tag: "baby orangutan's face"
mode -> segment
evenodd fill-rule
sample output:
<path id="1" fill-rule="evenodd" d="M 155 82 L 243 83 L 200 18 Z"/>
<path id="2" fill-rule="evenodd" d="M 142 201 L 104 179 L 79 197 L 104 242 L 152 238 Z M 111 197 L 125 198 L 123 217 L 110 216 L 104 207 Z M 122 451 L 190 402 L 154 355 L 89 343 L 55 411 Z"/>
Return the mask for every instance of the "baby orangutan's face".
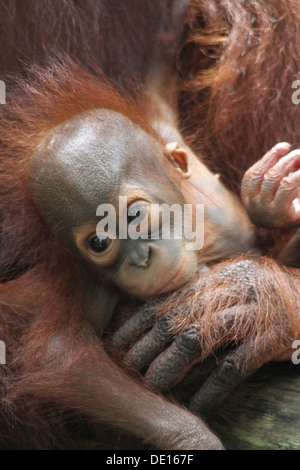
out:
<path id="1" fill-rule="evenodd" d="M 181 211 L 185 200 L 172 176 L 173 165 L 165 158 L 163 145 L 120 113 L 106 110 L 97 110 L 78 116 L 56 128 L 45 140 L 32 158 L 30 176 L 30 189 L 36 205 L 51 228 L 72 250 L 79 251 L 91 266 L 91 271 L 135 296 L 146 297 L 170 291 L 191 280 L 197 271 L 197 251 L 185 248 L 191 240 L 185 238 L 181 219 L 178 226 L 177 215 L 167 209 L 175 204 Z M 167 218 L 159 211 L 163 203 L 166 207 Z M 171 170 L 167 175 L 166 168 Z"/>

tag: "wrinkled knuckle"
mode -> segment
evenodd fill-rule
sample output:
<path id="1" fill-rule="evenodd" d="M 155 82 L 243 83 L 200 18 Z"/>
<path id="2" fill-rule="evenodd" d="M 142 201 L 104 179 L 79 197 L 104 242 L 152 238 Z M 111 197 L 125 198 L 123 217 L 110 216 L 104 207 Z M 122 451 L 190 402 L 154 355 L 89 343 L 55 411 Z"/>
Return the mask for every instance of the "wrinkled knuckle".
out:
<path id="1" fill-rule="evenodd" d="M 258 165 L 256 167 L 248 169 L 246 173 L 245 174 L 245 179 L 249 180 L 252 183 L 254 183 L 254 185 L 259 182 L 263 174 L 262 168 Z"/>
<path id="2" fill-rule="evenodd" d="M 271 184 L 272 184 L 276 181 L 281 178 L 281 174 L 279 170 L 275 168 L 272 168 L 265 174 L 263 179 L 264 181 L 264 183 Z"/>
<path id="3" fill-rule="evenodd" d="M 166 315 L 160 319 L 155 326 L 154 329 L 155 336 L 163 340 L 167 339 L 168 338 L 172 335 L 172 328 L 173 324 L 172 319 L 170 315 Z"/>
<path id="4" fill-rule="evenodd" d="M 250 172 L 248 172 L 250 171 L 246 172 L 242 181 L 241 186 L 241 191 L 242 199 L 247 198 L 247 197 L 249 193 L 249 185 L 252 180 L 252 178 Z"/>
<path id="5" fill-rule="evenodd" d="M 190 353 L 196 353 L 200 352 L 200 338 L 201 330 L 200 326 L 196 325 L 191 325 L 187 327 L 186 327 L 178 339 L 176 343 L 176 349 L 183 353 L 185 352 Z"/>
<path id="6" fill-rule="evenodd" d="M 151 371 L 147 372 L 144 378 L 144 382 L 151 388 L 157 390 L 159 390 L 161 386 L 161 383 L 163 383 L 164 376 L 162 372 L 158 370 L 153 368 Z"/>
<path id="7" fill-rule="evenodd" d="M 221 375 L 228 376 L 226 375 L 231 374 L 237 371 L 236 366 L 233 359 L 231 358 L 226 358 L 220 369 Z"/>
<path id="8" fill-rule="evenodd" d="M 219 368 L 218 368 L 217 372 L 215 376 L 215 382 L 216 382 L 220 385 L 224 386 L 224 385 L 228 386 L 232 385 L 233 382 L 240 377 L 240 372 L 236 365 L 236 364 L 233 358 L 226 358 Z"/>
<path id="9" fill-rule="evenodd" d="M 294 176 L 289 176 L 291 177 L 286 177 L 282 179 L 280 187 L 280 190 L 284 192 L 288 192 L 294 189 L 295 181 L 293 177 Z"/>

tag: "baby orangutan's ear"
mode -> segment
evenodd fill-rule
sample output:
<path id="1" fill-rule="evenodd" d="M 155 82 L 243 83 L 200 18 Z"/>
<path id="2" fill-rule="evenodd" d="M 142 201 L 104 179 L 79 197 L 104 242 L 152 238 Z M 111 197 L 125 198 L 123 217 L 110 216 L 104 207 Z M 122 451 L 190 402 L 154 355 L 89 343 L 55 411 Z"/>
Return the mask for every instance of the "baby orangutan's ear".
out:
<path id="1" fill-rule="evenodd" d="M 191 174 L 191 171 L 189 167 L 188 154 L 186 150 L 179 146 L 178 142 L 173 142 L 166 145 L 164 150 L 164 154 L 173 165 L 178 173 L 184 178 L 189 178 Z"/>

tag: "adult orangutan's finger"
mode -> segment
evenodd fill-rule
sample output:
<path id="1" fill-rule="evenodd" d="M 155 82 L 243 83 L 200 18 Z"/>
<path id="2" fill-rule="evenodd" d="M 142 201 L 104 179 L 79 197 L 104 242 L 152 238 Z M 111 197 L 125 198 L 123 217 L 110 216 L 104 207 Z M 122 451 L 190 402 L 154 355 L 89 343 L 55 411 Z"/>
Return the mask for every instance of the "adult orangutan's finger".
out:
<path id="1" fill-rule="evenodd" d="M 193 366 L 201 350 L 200 347 L 200 342 L 201 328 L 197 325 L 190 325 L 181 333 L 179 337 L 174 340 L 170 347 L 157 357 L 155 361 L 153 361 L 146 374 L 145 379 L 146 383 L 157 390 L 164 391 L 170 389 L 180 381 Z"/>
<path id="2" fill-rule="evenodd" d="M 112 339 L 112 345 L 115 349 L 120 350 L 124 350 L 129 349 L 130 346 L 136 342 L 138 338 L 154 325 L 156 320 L 155 309 L 157 302 L 149 302 L 144 306 L 134 315 L 122 325 L 120 329 L 113 334 Z"/>
<path id="3" fill-rule="evenodd" d="M 159 354 L 168 346 L 173 339 L 172 326 L 172 314 L 168 314 L 159 319 L 152 329 L 139 341 L 129 350 L 124 359 L 125 363 L 131 367 L 137 368 L 140 372 L 143 368 L 148 366 L 155 358 Z"/>

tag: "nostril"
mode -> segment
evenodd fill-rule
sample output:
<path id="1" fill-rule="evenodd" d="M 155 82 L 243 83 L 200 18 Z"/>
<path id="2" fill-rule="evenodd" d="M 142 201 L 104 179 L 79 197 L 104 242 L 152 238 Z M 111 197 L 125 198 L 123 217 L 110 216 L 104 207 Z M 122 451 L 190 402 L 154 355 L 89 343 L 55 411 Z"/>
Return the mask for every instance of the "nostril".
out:
<path id="1" fill-rule="evenodd" d="M 146 259 L 145 259 L 141 262 L 139 263 L 139 267 L 147 268 L 149 266 L 150 256 L 151 258 L 151 253 L 152 251 L 150 247 L 147 247 L 147 255 Z"/>
<path id="2" fill-rule="evenodd" d="M 129 263 L 134 266 L 145 268 L 149 267 L 148 266 L 151 253 L 151 249 L 150 248 L 147 244 L 144 244 L 137 247 L 135 246 L 136 247 L 131 246 L 131 249 L 129 255 L 128 254 L 129 259 Z"/>
<path id="3" fill-rule="evenodd" d="M 142 262 L 137 266 L 145 268 L 148 266 L 148 261 L 144 261 Z"/>

